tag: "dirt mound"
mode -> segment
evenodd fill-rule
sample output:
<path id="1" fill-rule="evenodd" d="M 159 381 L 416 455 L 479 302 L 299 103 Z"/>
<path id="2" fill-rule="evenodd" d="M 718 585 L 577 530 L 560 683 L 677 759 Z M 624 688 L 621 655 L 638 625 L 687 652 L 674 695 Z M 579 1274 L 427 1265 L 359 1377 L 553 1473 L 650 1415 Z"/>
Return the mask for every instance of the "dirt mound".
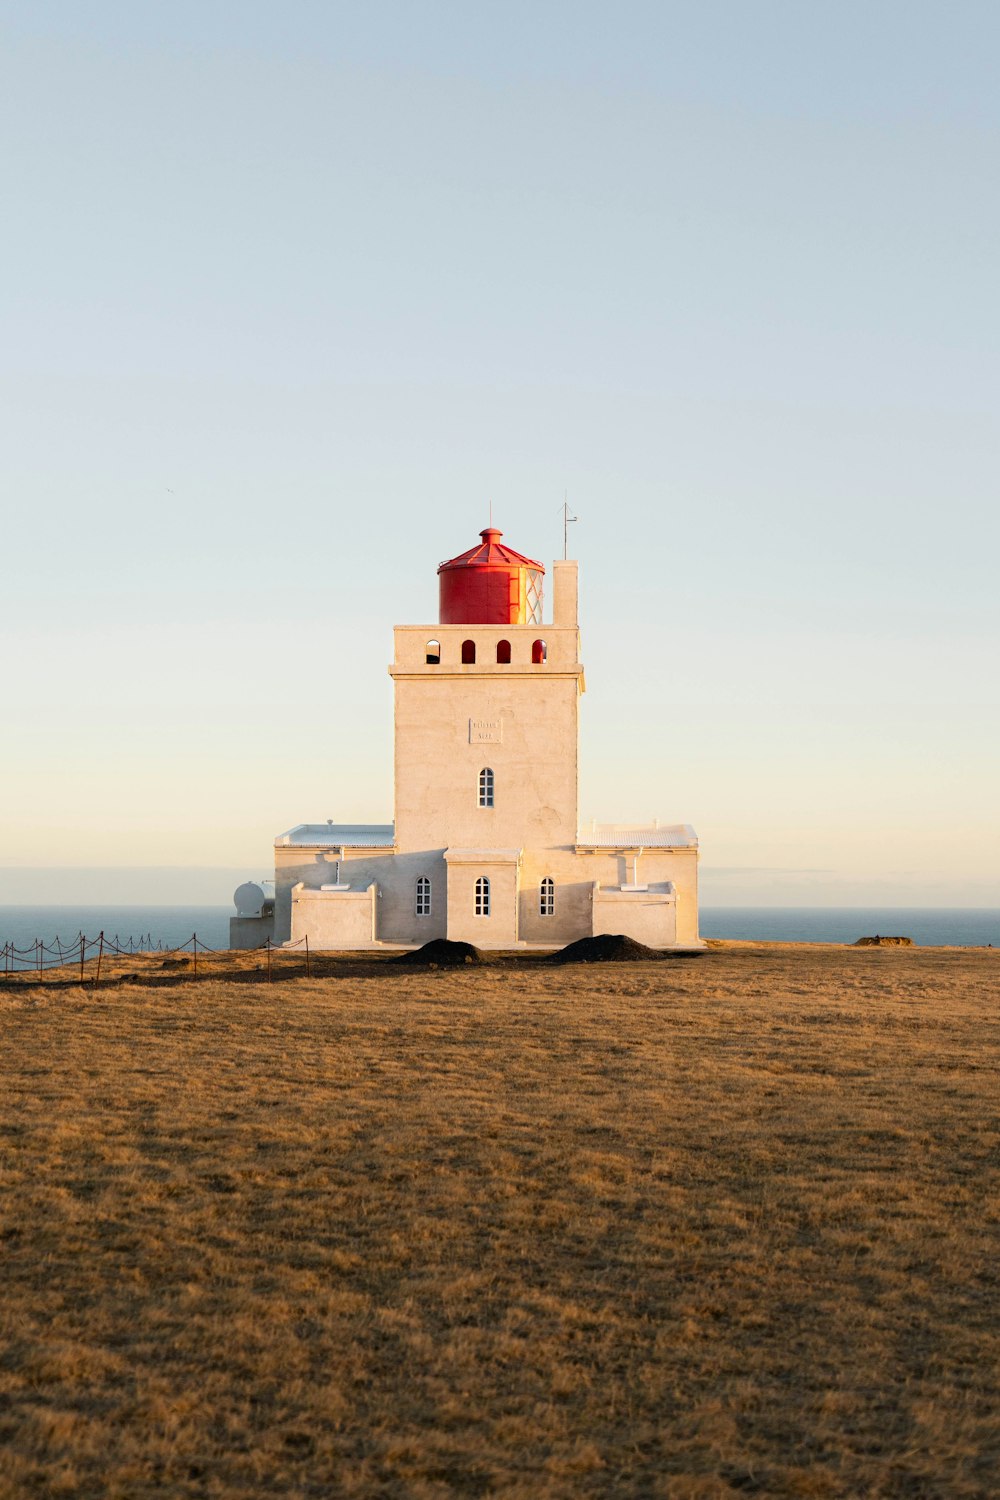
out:
<path id="1" fill-rule="evenodd" d="M 660 957 L 657 951 L 633 939 L 621 934 L 609 935 L 605 934 L 578 940 L 552 956 L 552 961 L 557 963 L 620 962 L 654 960 Z"/>
<path id="2" fill-rule="evenodd" d="M 470 944 L 442 939 L 435 939 L 425 944 L 417 950 L 400 954 L 391 961 L 426 967 L 459 967 L 465 965 L 480 964 L 485 961 L 480 951 Z"/>
<path id="3" fill-rule="evenodd" d="M 876 935 L 859 938 L 853 946 L 871 947 L 880 946 L 913 946 L 913 941 L 910 937 L 902 936 L 884 936 Z"/>

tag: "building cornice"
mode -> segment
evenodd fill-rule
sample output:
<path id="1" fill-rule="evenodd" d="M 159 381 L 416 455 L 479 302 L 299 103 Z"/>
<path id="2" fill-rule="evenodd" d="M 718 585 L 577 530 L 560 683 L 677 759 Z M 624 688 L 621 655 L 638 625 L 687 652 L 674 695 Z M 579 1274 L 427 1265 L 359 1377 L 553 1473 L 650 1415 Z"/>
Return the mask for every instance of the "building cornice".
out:
<path id="1" fill-rule="evenodd" d="M 422 679 L 431 678 L 458 680 L 487 676 L 504 677 L 533 677 L 540 680 L 559 678 L 578 680 L 584 678 L 584 668 L 580 665 L 555 666 L 547 664 L 531 664 L 519 665 L 485 663 L 464 665 L 442 666 L 437 664 L 402 667 L 392 665 L 388 666 L 388 674 L 394 679 Z"/>

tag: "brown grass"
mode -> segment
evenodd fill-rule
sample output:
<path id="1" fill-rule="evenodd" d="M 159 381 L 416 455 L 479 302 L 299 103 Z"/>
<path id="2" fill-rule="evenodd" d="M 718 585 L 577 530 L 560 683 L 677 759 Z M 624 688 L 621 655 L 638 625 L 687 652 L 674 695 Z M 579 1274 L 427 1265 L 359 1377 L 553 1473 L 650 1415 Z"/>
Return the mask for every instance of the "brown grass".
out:
<path id="1" fill-rule="evenodd" d="M 126 963 L 163 986 L 0 986 L 3 1068 L 0 1096 L 0 1492 L 5 1496 L 669 1496 L 994 1496 L 998 1491 L 998 958 L 986 952 L 723 947 L 693 961 L 556 969 L 541 965 L 425 974 L 390 965 L 329 965 L 327 976 L 265 984 L 249 965 L 245 981 L 167 976 L 151 960 Z"/>

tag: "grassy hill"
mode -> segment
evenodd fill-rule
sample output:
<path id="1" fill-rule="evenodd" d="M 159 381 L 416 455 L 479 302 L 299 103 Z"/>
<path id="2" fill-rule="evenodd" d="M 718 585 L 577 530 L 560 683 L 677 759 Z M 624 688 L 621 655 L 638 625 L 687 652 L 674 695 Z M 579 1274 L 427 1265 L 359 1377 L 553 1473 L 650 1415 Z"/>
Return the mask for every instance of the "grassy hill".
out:
<path id="1" fill-rule="evenodd" d="M 7 1496 L 637 1496 L 993 1496 L 1000 1467 L 998 1265 L 1000 958 L 985 952 L 724 946 L 692 961 L 555 967 L 540 964 L 438 972 L 326 961 L 322 975 L 266 981 L 247 959 L 241 974 L 163 972 L 155 959 L 117 962 L 138 977 L 96 988 L 0 982 L 0 1253 L 0 1492 Z"/>

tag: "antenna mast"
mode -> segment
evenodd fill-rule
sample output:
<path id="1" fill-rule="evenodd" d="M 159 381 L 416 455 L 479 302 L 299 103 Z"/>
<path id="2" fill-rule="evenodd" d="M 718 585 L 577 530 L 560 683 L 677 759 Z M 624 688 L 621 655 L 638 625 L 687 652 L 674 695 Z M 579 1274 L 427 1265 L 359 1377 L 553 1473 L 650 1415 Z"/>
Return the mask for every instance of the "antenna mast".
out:
<path id="1" fill-rule="evenodd" d="M 575 515 L 570 515 L 568 504 L 568 499 L 564 491 L 564 503 L 561 509 L 563 515 L 564 537 L 564 552 L 563 556 L 564 560 L 568 560 L 568 525 L 577 522 L 579 518 Z"/>

